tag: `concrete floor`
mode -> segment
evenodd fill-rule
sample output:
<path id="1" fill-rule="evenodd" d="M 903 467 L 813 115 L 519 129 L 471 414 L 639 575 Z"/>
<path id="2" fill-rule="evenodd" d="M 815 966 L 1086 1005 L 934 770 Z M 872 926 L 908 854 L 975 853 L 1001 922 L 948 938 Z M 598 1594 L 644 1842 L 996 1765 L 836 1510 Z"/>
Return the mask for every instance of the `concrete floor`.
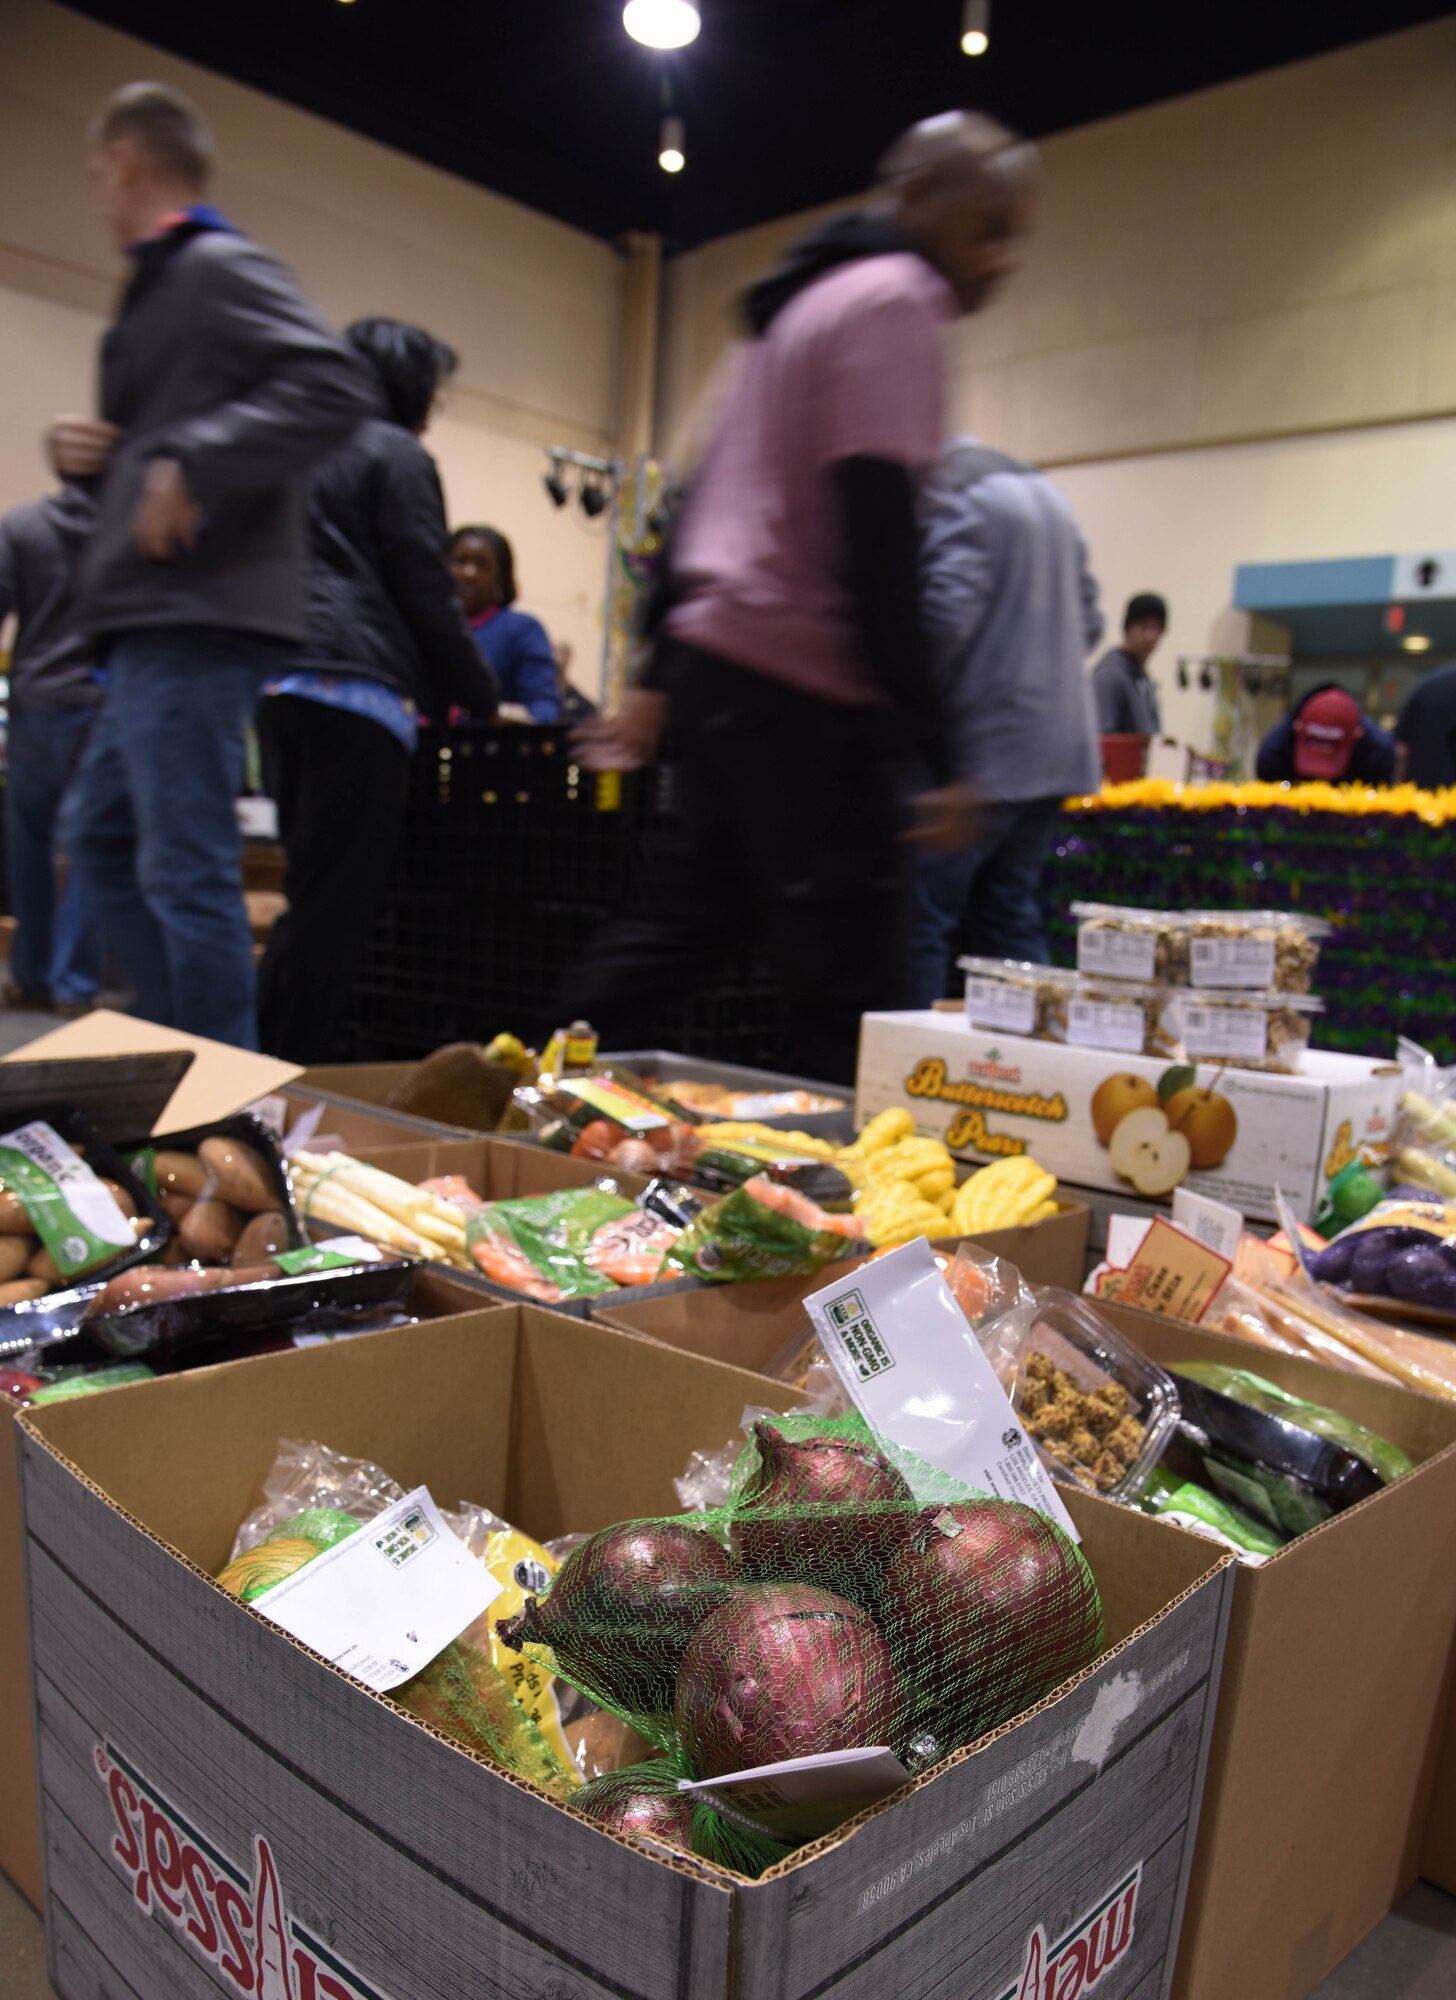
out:
<path id="1" fill-rule="evenodd" d="M 1456 1991 L 1456 1899 L 1422 1882 L 1416 1886 L 1379 1927 L 1315 1991 L 1309 2000 L 1449 2000 Z M 0 1875 L 0 1992 L 6 2000 L 56 2000 L 46 1976 L 41 1921 L 4 1877 Z M 454 1996 L 440 1995 L 437 2000 L 455 2000 Z"/>

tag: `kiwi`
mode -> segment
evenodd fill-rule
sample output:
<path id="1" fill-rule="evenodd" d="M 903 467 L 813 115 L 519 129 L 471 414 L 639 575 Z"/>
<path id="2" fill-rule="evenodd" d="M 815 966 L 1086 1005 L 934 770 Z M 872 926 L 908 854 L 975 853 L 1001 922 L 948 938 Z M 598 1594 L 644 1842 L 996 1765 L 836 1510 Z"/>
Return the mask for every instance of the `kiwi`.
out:
<path id="1" fill-rule="evenodd" d="M 519 1078 L 508 1065 L 488 1060 L 478 1044 L 456 1043 L 440 1048 L 417 1064 L 412 1074 L 389 1093 L 386 1106 L 414 1116 L 484 1132 L 497 1130 Z"/>

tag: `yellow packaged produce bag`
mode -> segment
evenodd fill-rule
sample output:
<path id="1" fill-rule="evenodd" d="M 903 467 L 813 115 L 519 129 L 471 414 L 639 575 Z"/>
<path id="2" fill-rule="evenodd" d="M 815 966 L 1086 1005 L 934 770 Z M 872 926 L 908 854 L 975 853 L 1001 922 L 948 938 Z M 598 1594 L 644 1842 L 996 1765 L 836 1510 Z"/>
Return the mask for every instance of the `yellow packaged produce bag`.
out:
<path id="1" fill-rule="evenodd" d="M 554 1678 L 542 1666 L 502 1643 L 496 1629 L 498 1621 L 516 1616 L 524 1607 L 526 1597 L 543 1594 L 560 1565 L 547 1550 L 519 1530 L 505 1526 L 487 1536 L 482 1557 L 486 1568 L 502 1589 L 480 1621 L 464 1637 L 482 1649 L 554 1753 L 569 1771 L 575 1768 L 575 1760 L 565 1737 Z"/>

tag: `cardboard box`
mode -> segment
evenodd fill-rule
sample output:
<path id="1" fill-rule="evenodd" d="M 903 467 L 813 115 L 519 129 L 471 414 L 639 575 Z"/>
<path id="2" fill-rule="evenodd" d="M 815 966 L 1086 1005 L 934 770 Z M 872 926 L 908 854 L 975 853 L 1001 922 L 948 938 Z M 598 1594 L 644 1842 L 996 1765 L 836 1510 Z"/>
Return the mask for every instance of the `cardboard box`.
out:
<path id="1" fill-rule="evenodd" d="M 836 1266 L 807 1277 L 704 1288 L 693 1293 L 654 1297 L 604 1297 L 592 1302 L 591 1317 L 617 1329 L 759 1374 L 769 1369 L 797 1336 L 810 1337 L 803 1301 L 811 1293 L 822 1288 L 841 1267 Z M 1049 1285 L 1079 1292 L 1085 1270 L 1089 1215 L 1085 1207 L 1068 1203 L 1057 1216 L 1037 1225 L 940 1242 L 935 1248 L 951 1254 L 963 1241 L 1010 1260 L 1034 1286 Z"/>
<path id="2" fill-rule="evenodd" d="M 476 1137 L 409 1118 L 380 1107 L 321 1094 L 302 1080 L 270 1095 L 283 1106 L 284 1135 L 292 1133 L 302 1117 L 321 1107 L 322 1119 L 315 1129 L 319 1142 L 338 1140 L 340 1149 L 357 1155 L 361 1149 L 420 1145 L 436 1138 Z"/>
<path id="3" fill-rule="evenodd" d="M 755 1378 L 528 1306 L 161 1381 L 35 1412 L 20 1421 L 40 1734 L 50 1977 L 65 2000 L 105 1993 L 185 2000 L 250 1990 L 251 1963 L 234 1980 L 212 1962 L 230 1947 L 214 1908 L 224 1902 L 246 1951 L 257 1948 L 255 1908 L 294 1954 L 295 1990 L 273 1978 L 264 1998 L 380 1995 L 405 2000 L 497 1993 L 646 2000 L 808 2000 L 809 1995 L 1025 1995 L 1029 1967 L 1112 1955 L 1106 1993 L 1156 2000 L 1165 1992 L 1216 1685 L 1230 1569 L 1208 1544 L 1091 1499 L 1076 1507 L 1104 1599 L 1111 1652 L 1041 1707 L 755 1884 L 703 1862 L 670 1860 L 591 1826 L 351 1683 L 211 1583 L 283 1435 L 320 1437 L 448 1500 L 470 1495 L 542 1538 L 675 1507 L 672 1481 L 691 1448 L 719 1446 L 763 1387 Z"/>
<path id="4" fill-rule="evenodd" d="M 0 1869 L 37 1908 L 42 1900 L 40 1845 L 36 1804 L 35 1749 L 32 1721 L 22 1538 L 13 1409 L 7 1398 L 0 1408 L 0 1716 L 5 1720 L 0 1732 Z M 433 1320 L 481 1310 L 480 1294 L 472 1284 L 435 1270 L 419 1272 L 405 1306 L 419 1318 Z"/>
<path id="5" fill-rule="evenodd" d="M 1341 1411 L 1402 1446 L 1418 1463 L 1417 1472 L 1297 1540 L 1261 1568 L 1238 1568 L 1213 1746 L 1173 2000 L 1299 2000 L 1343 1958 L 1417 1878 L 1435 1777 L 1456 1626 L 1456 1406 L 1140 1312 L 1104 1308 L 1147 1354 L 1163 1364 L 1196 1357 L 1250 1367 L 1291 1391 Z"/>
<path id="6" fill-rule="evenodd" d="M 1452 1690 L 1452 1701 L 1442 1747 L 1438 1757 L 1429 1814 L 1420 1856 L 1420 1875 L 1456 1896 L 1456 1650 L 1453 1656 L 1448 1684 Z"/>
<path id="7" fill-rule="evenodd" d="M 1063 1184 L 1127 1192 L 1093 1126 L 1093 1094 L 1113 1076 L 1129 1078 L 1128 1107 L 1156 1104 L 1159 1082 L 1173 1066 L 1168 1061 L 972 1030 L 961 1015 L 926 1012 L 867 1014 L 862 1023 L 856 1098 L 856 1123 L 892 1106 L 909 1108 L 920 1132 L 940 1139 L 959 1157 L 978 1160 L 1029 1152 Z M 1326 1182 L 1364 1150 L 1383 1158 L 1389 1143 L 1401 1084 L 1398 1067 L 1349 1056 L 1310 1050 L 1299 1075 L 1290 1076 L 1198 1065 L 1198 1085 L 1216 1088 L 1233 1112 L 1237 1129 L 1230 1152 L 1210 1170 L 1184 1169 L 1182 1180 L 1190 1189 L 1230 1203 L 1250 1217 L 1276 1221 L 1275 1186 L 1305 1215 L 1312 1215 Z M 1171 1180 L 1133 1190 L 1160 1200 L 1173 1189 Z"/>
<path id="8" fill-rule="evenodd" d="M 229 1115 L 258 1098 L 289 1087 L 298 1067 L 105 1010 L 97 1010 L 0 1059 L 0 1106 L 18 1111 L 45 1101 L 68 1103 L 83 1111 L 113 1143 L 148 1133 L 180 1130 Z M 0 1869 L 37 1905 L 41 1896 L 21 1534 L 12 1422 L 8 1408 L 0 1410 L 0 1718 Z M 420 1278 L 414 1297 L 433 1313 L 479 1308 L 479 1291 L 463 1282 L 428 1273 Z M 401 1129 L 391 1121 L 364 1119 L 353 1131 L 398 1140 Z"/>
<path id="9" fill-rule="evenodd" d="M 174 1089 L 157 1107 L 150 1126 L 119 1118 L 102 1126 L 107 1137 L 136 1138 L 145 1131 L 178 1132 L 229 1115 L 293 1081 L 300 1074 L 298 1066 L 101 1008 L 36 1039 L 0 1060 L 0 1065 L 66 1061 L 179 1057 L 183 1053 L 192 1059 L 180 1066 Z M 57 1083 L 65 1084 L 66 1071 L 57 1072 Z"/>
<path id="10" fill-rule="evenodd" d="M 387 1102 L 394 1089 L 409 1080 L 418 1066 L 415 1061 L 390 1063 L 363 1063 L 309 1067 L 298 1078 L 301 1089 L 313 1097 L 388 1110 L 391 1119 L 402 1122 L 420 1135 L 427 1133 L 449 1133 L 455 1136 L 479 1136 L 469 1127 L 427 1119 L 392 1109 Z"/>

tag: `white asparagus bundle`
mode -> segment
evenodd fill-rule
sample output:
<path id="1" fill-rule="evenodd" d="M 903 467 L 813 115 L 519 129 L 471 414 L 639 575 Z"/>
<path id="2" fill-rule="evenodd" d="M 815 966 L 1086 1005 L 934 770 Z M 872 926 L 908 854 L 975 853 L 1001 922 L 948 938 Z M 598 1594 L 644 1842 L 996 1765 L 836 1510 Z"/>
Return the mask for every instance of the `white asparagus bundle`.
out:
<path id="1" fill-rule="evenodd" d="M 428 1191 L 338 1152 L 322 1155 L 296 1155 L 294 1159 L 306 1162 L 309 1171 L 328 1176 L 331 1183 L 339 1183 L 393 1216 L 406 1227 L 431 1240 L 450 1247 L 464 1247 L 465 1227 L 459 1210 Z"/>
<path id="2" fill-rule="evenodd" d="M 456 1216 L 444 1218 L 434 1212 L 444 1204 L 407 1183 L 340 1154 L 314 1155 L 303 1153 L 293 1156 L 290 1165 L 307 1217 L 430 1260 L 444 1261 L 464 1270 L 469 1268 L 463 1223 Z"/>

